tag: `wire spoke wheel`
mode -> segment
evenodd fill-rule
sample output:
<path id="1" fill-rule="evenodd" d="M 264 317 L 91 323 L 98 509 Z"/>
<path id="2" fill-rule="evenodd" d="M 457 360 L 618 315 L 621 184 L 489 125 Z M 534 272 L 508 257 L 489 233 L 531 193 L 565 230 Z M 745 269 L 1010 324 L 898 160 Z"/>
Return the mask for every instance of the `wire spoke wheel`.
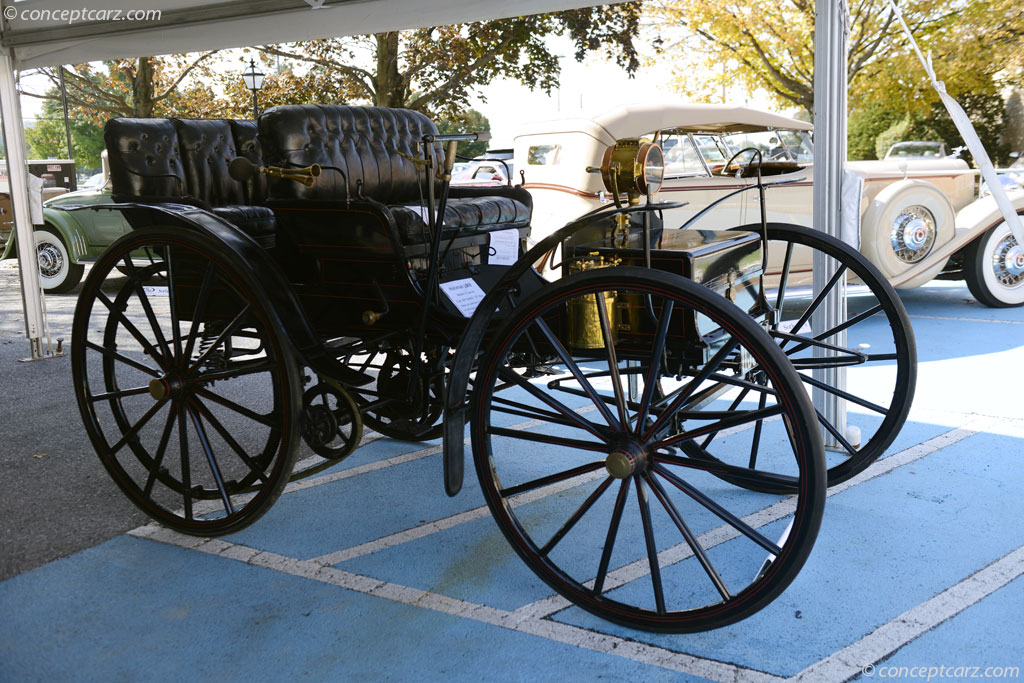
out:
<path id="1" fill-rule="evenodd" d="M 302 389 L 297 368 L 281 331 L 273 325 L 260 295 L 243 272 L 223 256 L 224 247 L 204 235 L 181 229 L 150 228 L 133 232 L 114 243 L 94 265 L 79 296 L 72 336 L 72 368 L 77 400 L 89 438 L 108 472 L 133 502 L 156 521 L 184 533 L 213 536 L 237 531 L 259 518 L 276 500 L 288 479 L 296 451 Z M 128 273 L 125 278 L 115 274 L 118 266 Z"/>
<path id="2" fill-rule="evenodd" d="M 563 278 L 519 304 L 496 333 L 479 368 L 471 401 L 474 411 L 471 432 L 475 465 L 490 511 L 511 544 L 532 570 L 565 598 L 600 617 L 629 627 L 666 632 L 688 632 L 720 627 L 748 616 L 771 602 L 796 576 L 810 551 L 820 523 L 825 497 L 824 455 L 806 390 L 782 351 L 754 320 L 723 298 L 677 275 L 619 266 Z M 560 376 L 530 374 L 533 354 L 540 354 Z M 735 485 L 733 479 L 764 488 L 782 487 L 786 492 L 770 494 Z M 710 433 L 719 435 L 706 447 L 699 446 Z M 692 457 L 683 446 L 699 450 L 701 457 Z"/>
<path id="3" fill-rule="evenodd" d="M 825 444 L 829 487 L 849 479 L 867 468 L 892 444 L 907 418 L 913 400 L 917 370 L 916 346 L 910 322 L 904 307 L 892 286 L 861 254 L 841 241 L 808 228 L 770 223 L 768 232 L 771 261 L 766 279 L 768 300 L 777 312 L 769 332 L 798 371 L 807 392 L 817 395 L 814 405 Z M 830 327 L 819 321 L 826 295 L 837 292 L 845 276 L 846 295 L 842 315 Z M 813 256 L 823 255 L 830 272 L 837 273 L 816 296 L 811 290 Z M 837 399 L 846 421 L 824 409 L 825 401 Z"/>

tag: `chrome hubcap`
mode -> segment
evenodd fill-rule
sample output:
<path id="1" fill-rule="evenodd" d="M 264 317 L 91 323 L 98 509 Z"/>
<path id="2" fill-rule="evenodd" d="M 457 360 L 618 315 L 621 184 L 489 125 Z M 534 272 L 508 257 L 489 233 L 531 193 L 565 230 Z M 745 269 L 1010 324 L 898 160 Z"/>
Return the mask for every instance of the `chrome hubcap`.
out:
<path id="1" fill-rule="evenodd" d="M 1011 235 L 1007 235 L 997 244 L 993 254 L 993 267 L 996 278 L 1003 285 L 1007 287 L 1018 287 L 1024 280 L 1024 251 Z"/>
<path id="2" fill-rule="evenodd" d="M 906 263 L 916 263 L 920 261 L 930 252 L 936 237 L 936 226 L 934 217 L 925 207 L 919 206 L 905 208 L 896 218 L 891 227 L 891 244 L 897 258 Z"/>
<path id="3" fill-rule="evenodd" d="M 63 258 L 59 248 L 52 244 L 48 243 L 42 243 L 37 246 L 37 252 L 38 266 L 41 274 L 45 277 L 53 277 L 60 273 L 63 266 Z"/>

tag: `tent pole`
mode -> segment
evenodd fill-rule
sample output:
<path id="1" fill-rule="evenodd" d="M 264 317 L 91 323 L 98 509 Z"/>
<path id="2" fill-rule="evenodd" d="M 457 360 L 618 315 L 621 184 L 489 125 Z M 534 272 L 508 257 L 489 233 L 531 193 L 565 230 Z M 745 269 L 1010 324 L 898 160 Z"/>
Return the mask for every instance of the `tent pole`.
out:
<path id="1" fill-rule="evenodd" d="M 13 55 L 7 50 L 0 50 L 0 115 L 2 115 L 12 204 L 19 262 L 22 294 L 25 313 L 25 330 L 31 346 L 31 360 L 37 360 L 53 356 L 49 349 L 44 351 L 43 338 L 48 335 L 43 308 L 43 293 L 40 285 L 34 235 L 29 202 L 25 144 L 19 96 L 14 75 Z"/>
<path id="2" fill-rule="evenodd" d="M 816 0 L 814 75 L 814 160 L 813 213 L 815 228 L 837 238 L 842 237 L 841 192 L 846 157 L 848 12 L 845 0 Z M 817 335 L 846 321 L 846 292 L 844 275 L 811 318 L 812 332 Z M 846 422 L 846 402 L 831 393 L 815 388 L 813 400 L 816 410 L 842 434 L 849 435 Z M 838 264 L 821 253 L 815 253 L 813 265 L 813 288 L 816 295 L 836 272 Z M 829 386 L 844 390 L 846 383 L 845 367 L 813 370 L 814 377 Z M 826 449 L 842 449 L 841 445 L 831 433 L 823 431 Z M 846 346 L 844 331 L 824 341 L 839 346 Z M 815 348 L 815 356 L 827 356 L 835 353 L 825 349 Z M 850 435 L 854 446 L 860 440 Z"/>

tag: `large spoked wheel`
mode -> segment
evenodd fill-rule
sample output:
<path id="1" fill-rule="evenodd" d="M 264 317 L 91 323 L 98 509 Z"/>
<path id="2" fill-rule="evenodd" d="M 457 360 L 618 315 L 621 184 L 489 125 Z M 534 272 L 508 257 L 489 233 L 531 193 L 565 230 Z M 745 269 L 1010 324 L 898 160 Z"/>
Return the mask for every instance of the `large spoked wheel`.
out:
<path id="1" fill-rule="evenodd" d="M 989 307 L 1015 307 L 1024 305 L 1024 249 L 1019 245 L 1005 222 L 1001 222 L 981 235 L 966 248 L 964 262 L 966 283 L 973 296 L 982 304 Z"/>
<path id="2" fill-rule="evenodd" d="M 769 332 L 799 372 L 807 391 L 817 394 L 815 406 L 827 448 L 828 480 L 830 487 L 857 475 L 883 454 L 892 443 L 905 422 L 913 400 L 917 368 L 916 346 L 910 322 L 901 300 L 882 274 L 855 249 L 832 237 L 806 227 L 770 223 L 768 231 L 770 262 L 767 280 L 769 302 L 778 312 Z M 835 290 L 844 276 L 848 282 L 845 314 L 828 326 L 817 324 L 826 295 Z M 816 297 L 811 291 L 814 254 L 824 255 L 829 271 L 836 273 Z M 825 401 L 834 397 L 845 403 L 846 426 L 825 408 Z M 845 374 L 845 386 L 828 372 L 842 369 Z"/>
<path id="3" fill-rule="evenodd" d="M 474 383 L 472 435 L 474 462 L 491 511 L 508 540 L 531 569 L 561 595 L 592 614 L 630 627 L 665 632 L 689 632 L 719 627 L 739 620 L 766 606 L 792 581 L 808 556 L 820 523 L 825 497 L 823 449 L 807 394 L 779 347 L 749 316 L 723 298 L 677 275 L 625 267 L 595 270 L 562 279 L 519 304 L 495 336 Z M 554 358 L 551 368 L 564 374 L 553 382 L 548 374 L 529 380 L 533 354 Z M 736 486 L 721 475 L 764 487 L 779 486 L 794 494 L 767 495 Z M 689 457 L 680 446 L 702 442 L 710 433 L 718 436 L 696 457 Z M 701 337 L 687 327 L 694 318 L 699 321 Z"/>
<path id="4" fill-rule="evenodd" d="M 135 505 L 161 524 L 190 535 L 211 536 L 234 532 L 252 523 L 269 509 L 287 482 L 297 447 L 302 394 L 298 370 L 281 331 L 273 323 L 248 275 L 223 256 L 222 248 L 211 238 L 188 230 L 151 228 L 130 232 L 110 246 L 93 267 L 79 296 L 72 335 L 71 356 L 76 396 L 89 438 L 106 469 Z M 127 278 L 114 274 L 118 265 L 128 272 Z"/>

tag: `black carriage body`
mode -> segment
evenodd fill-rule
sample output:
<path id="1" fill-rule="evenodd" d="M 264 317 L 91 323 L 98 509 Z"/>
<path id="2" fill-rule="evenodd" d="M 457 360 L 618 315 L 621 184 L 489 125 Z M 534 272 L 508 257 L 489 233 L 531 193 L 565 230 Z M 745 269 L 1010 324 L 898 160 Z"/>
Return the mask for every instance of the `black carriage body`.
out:
<path id="1" fill-rule="evenodd" d="M 682 276 L 722 296 L 756 318 L 763 318 L 764 311 L 759 294 L 763 269 L 763 254 L 761 237 L 753 232 L 672 229 L 663 231 L 656 224 L 651 231 L 650 269 Z M 628 232 L 617 237 L 614 219 L 586 228 L 567 240 L 563 262 L 563 275 L 600 268 L 625 266 L 644 267 L 646 262 L 642 220 L 633 219 Z M 705 317 L 691 310 L 675 312 L 668 336 L 669 352 L 698 365 L 707 360 L 716 348 L 717 326 Z M 646 299 L 633 295 L 619 295 L 609 306 L 617 336 L 618 348 L 627 353 L 634 344 L 637 349 L 645 349 L 643 338 L 653 333 L 659 312 L 649 310 Z M 587 343 L 586 327 L 592 328 L 597 316 L 589 309 L 578 304 L 569 308 L 561 326 L 564 338 L 577 349 L 598 348 L 597 343 Z M 592 322 L 580 322 L 583 316 Z"/>

